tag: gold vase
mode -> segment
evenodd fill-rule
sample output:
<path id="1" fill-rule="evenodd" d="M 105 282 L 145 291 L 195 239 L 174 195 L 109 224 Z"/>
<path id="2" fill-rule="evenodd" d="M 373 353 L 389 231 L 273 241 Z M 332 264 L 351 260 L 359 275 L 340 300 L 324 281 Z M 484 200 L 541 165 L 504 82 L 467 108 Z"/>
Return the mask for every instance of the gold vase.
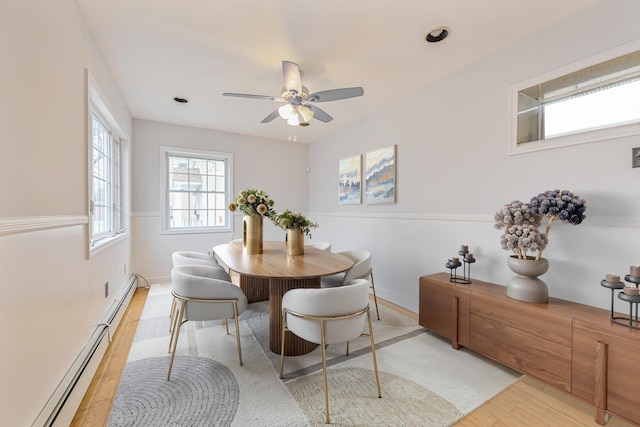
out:
<path id="1" fill-rule="evenodd" d="M 302 231 L 298 229 L 288 229 L 287 232 L 287 242 L 286 240 L 287 254 L 289 256 L 297 256 L 304 255 L 304 235 Z"/>
<path id="2" fill-rule="evenodd" d="M 243 218 L 243 248 L 247 254 L 263 254 L 263 215 L 252 216 L 246 215 Z"/>

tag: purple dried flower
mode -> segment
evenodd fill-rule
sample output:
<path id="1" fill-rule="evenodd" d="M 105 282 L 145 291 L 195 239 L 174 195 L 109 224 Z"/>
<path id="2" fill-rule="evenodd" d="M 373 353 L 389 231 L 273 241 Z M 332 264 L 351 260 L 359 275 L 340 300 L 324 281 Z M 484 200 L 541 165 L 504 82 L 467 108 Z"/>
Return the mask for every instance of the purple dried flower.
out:
<path id="1" fill-rule="evenodd" d="M 529 205 L 532 213 L 546 216 L 551 220 L 560 220 L 564 223 L 569 223 L 575 225 L 579 224 L 585 219 L 586 202 L 578 196 L 567 190 L 549 190 L 531 198 Z"/>
<path id="2" fill-rule="evenodd" d="M 495 229 L 506 228 L 500 239 L 502 248 L 518 254 L 519 258 L 527 257 L 527 252 L 537 253 L 538 260 L 548 243 L 548 236 L 551 225 L 555 220 L 576 225 L 580 224 L 585 219 L 586 201 L 566 189 L 561 191 L 556 189 L 543 192 L 531 198 L 528 205 L 517 200 L 505 205 L 494 215 Z M 549 219 L 544 233 L 540 232 L 539 228 L 543 216 Z"/>

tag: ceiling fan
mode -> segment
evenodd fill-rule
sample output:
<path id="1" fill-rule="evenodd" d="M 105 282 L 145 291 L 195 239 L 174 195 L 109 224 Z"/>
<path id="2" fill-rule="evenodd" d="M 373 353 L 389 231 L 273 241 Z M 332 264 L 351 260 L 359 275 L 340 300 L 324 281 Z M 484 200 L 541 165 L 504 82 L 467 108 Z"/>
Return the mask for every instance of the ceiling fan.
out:
<path id="1" fill-rule="evenodd" d="M 223 96 L 228 96 L 267 100 L 279 102 L 284 104 L 265 117 L 261 123 L 267 123 L 279 116 L 286 120 L 290 126 L 309 126 L 309 121 L 313 118 L 325 123 L 330 122 L 333 118 L 313 103 L 341 100 L 364 95 L 363 87 L 344 88 L 321 91 L 309 94 L 308 89 L 301 83 L 301 73 L 297 64 L 289 61 L 282 61 L 284 84 L 280 96 L 271 96 L 234 93 L 223 93 Z"/>

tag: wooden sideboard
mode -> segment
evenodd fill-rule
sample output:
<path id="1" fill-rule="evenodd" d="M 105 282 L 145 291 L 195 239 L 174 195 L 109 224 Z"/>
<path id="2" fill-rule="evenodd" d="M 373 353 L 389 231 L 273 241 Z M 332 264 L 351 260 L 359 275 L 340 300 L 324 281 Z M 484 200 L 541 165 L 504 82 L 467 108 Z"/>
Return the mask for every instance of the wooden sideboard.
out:
<path id="1" fill-rule="evenodd" d="M 607 412 L 640 424 L 640 408 L 637 391 L 640 368 L 640 331 L 610 322 L 610 311 L 554 298 L 542 304 L 517 301 L 506 297 L 506 287 L 475 280 L 470 284 L 450 283 L 448 272 L 419 277 L 419 324 L 434 333 L 450 340 L 454 349 L 463 346 L 524 374 L 532 376 L 589 402 L 595 406 L 595 421 L 601 425 L 605 424 Z"/>

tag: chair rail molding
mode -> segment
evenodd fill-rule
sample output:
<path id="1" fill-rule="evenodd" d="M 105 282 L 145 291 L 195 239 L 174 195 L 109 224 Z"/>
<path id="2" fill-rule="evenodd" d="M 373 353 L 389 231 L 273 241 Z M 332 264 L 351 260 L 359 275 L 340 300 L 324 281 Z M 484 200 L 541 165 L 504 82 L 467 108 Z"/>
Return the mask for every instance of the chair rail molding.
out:
<path id="1" fill-rule="evenodd" d="M 27 217 L 5 218 L 0 218 L 0 236 L 3 235 L 15 234 L 47 229 L 60 228 L 88 224 L 88 215 L 58 215 L 56 216 L 41 216 Z"/>
<path id="2" fill-rule="evenodd" d="M 336 212 L 309 212 L 308 215 L 316 218 L 320 217 L 335 218 L 354 218 L 359 219 L 364 218 L 384 220 L 393 220 L 439 222 L 461 222 L 484 223 L 494 223 L 494 214 L 462 214 L 448 213 L 442 214 L 420 213 L 385 213 L 363 212 L 350 212 L 346 213 Z M 640 217 L 622 216 L 590 216 L 580 225 L 583 227 L 605 227 L 628 228 L 640 228 Z"/>
<path id="3" fill-rule="evenodd" d="M 477 214 L 453 214 L 449 213 L 445 214 L 413 213 L 386 213 L 364 212 L 350 212 L 346 213 L 338 212 L 309 212 L 309 216 L 320 217 L 349 218 L 355 218 L 359 219 L 363 218 L 376 219 L 380 219 L 405 220 L 409 221 L 413 220 L 422 221 L 451 221 L 474 222 L 494 222 L 493 214 L 489 215 Z"/>

